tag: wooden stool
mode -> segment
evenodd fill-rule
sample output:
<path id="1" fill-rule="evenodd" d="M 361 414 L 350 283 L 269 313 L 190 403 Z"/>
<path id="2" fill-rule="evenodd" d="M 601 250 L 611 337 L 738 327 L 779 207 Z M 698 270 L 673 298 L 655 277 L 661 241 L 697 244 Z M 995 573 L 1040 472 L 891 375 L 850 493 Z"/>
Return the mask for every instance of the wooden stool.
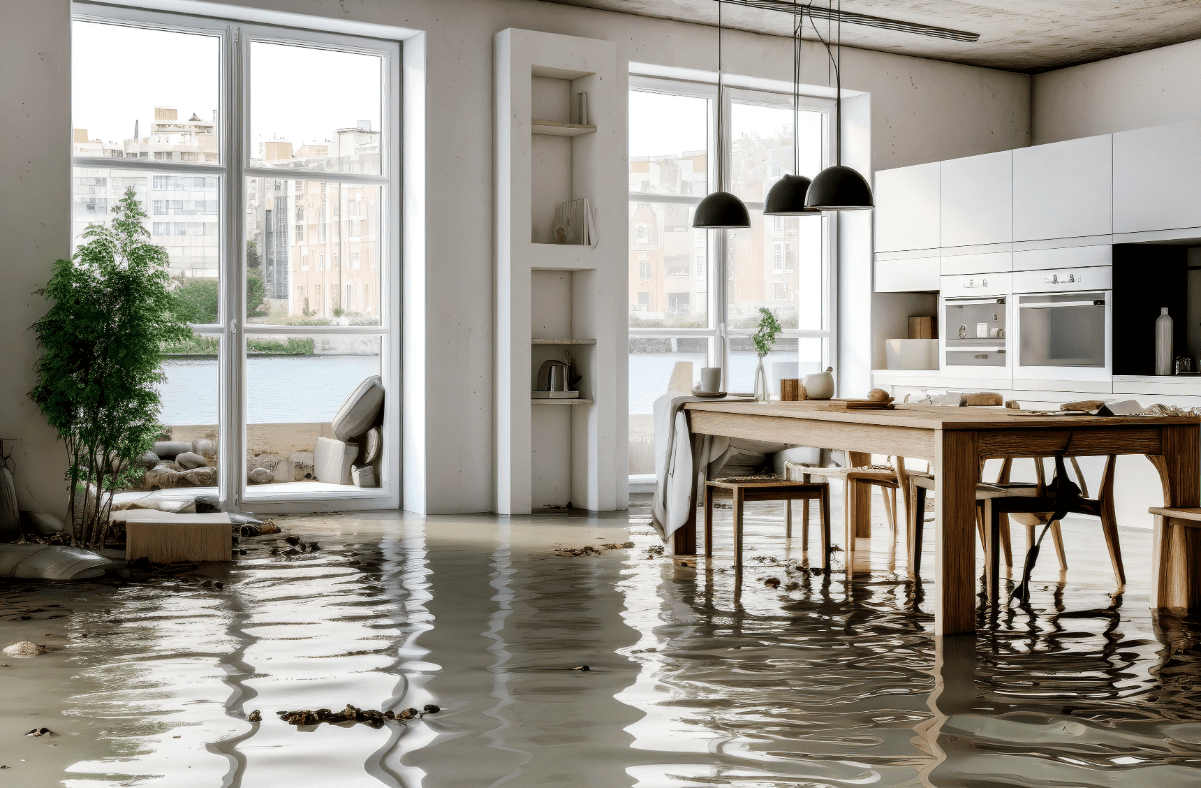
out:
<path id="1" fill-rule="evenodd" d="M 1152 563 L 1151 607 L 1191 610 L 1201 607 L 1201 571 L 1197 568 L 1201 559 L 1201 508 L 1185 508 L 1153 507 L 1148 510 L 1155 516 Z"/>
<path id="2" fill-rule="evenodd" d="M 126 527 L 126 560 L 145 558 L 155 563 L 210 561 L 232 561 L 232 524 L 227 513 L 194 514 L 175 514 L 152 510 L 126 510 L 110 513 L 113 522 L 124 522 Z"/>
<path id="3" fill-rule="evenodd" d="M 704 529 L 706 558 L 712 558 L 712 510 L 715 491 L 727 491 L 733 501 L 735 566 L 741 566 L 743 534 L 743 503 L 751 501 L 786 501 L 789 508 L 789 515 L 786 525 L 786 537 L 791 537 L 791 500 L 819 500 L 822 550 L 822 568 L 829 570 L 830 538 L 830 506 L 829 485 L 825 482 L 800 482 L 781 479 L 747 479 L 729 478 L 707 482 L 704 495 L 705 511 Z M 807 516 L 804 525 L 807 540 Z"/>

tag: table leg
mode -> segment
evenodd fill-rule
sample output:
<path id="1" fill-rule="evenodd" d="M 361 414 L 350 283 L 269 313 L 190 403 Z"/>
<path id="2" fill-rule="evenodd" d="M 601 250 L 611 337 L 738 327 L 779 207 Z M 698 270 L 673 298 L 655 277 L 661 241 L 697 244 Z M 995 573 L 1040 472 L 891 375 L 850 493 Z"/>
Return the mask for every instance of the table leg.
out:
<path id="1" fill-rule="evenodd" d="M 704 529 L 705 551 L 706 559 L 711 559 L 713 552 L 713 531 L 712 527 L 713 515 L 713 487 L 706 484 L 704 490 Z"/>
<path id="2" fill-rule="evenodd" d="M 935 576 L 935 633 L 939 636 L 973 632 L 975 628 L 975 527 L 976 509 L 975 492 L 979 479 L 979 465 L 976 432 L 967 430 L 938 430 L 935 434 L 936 519 Z"/>
<path id="3" fill-rule="evenodd" d="M 733 517 L 735 564 L 736 567 L 741 567 L 742 563 L 741 559 L 743 546 L 743 523 L 744 491 L 742 487 L 736 487 L 732 490 L 733 496 L 732 509 Z"/>
<path id="4" fill-rule="evenodd" d="M 694 487 L 694 496 L 690 502 L 689 516 L 686 522 L 672 534 L 673 538 L 673 553 L 678 556 L 691 555 L 696 555 L 697 529 L 697 509 L 695 497 L 695 484 Z"/>
<path id="5" fill-rule="evenodd" d="M 871 538 L 871 486 L 867 484 L 848 484 L 846 504 L 853 534 L 857 538 Z M 871 454 L 858 452 L 847 452 L 848 463 L 850 467 L 865 467 L 871 464 Z"/>
<path id="6" fill-rule="evenodd" d="M 1173 525 L 1169 518 L 1156 518 L 1154 562 L 1158 570 L 1153 580 L 1152 606 L 1166 610 L 1201 609 L 1201 529 Z M 1201 505 L 1201 428 L 1193 424 L 1163 427 L 1163 455 L 1149 459 L 1160 473 L 1164 494 L 1164 505 L 1168 507 L 1189 508 Z"/>

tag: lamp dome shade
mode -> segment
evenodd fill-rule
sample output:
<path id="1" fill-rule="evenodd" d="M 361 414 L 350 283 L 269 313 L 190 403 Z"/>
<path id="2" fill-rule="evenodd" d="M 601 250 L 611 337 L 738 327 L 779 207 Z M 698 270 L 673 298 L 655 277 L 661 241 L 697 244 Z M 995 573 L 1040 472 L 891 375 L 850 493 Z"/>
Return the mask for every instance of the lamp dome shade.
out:
<path id="1" fill-rule="evenodd" d="M 751 227 L 749 212 L 744 203 L 730 192 L 717 191 L 709 194 L 700 202 L 695 210 L 692 227 L 704 229 L 737 229 Z"/>
<path id="2" fill-rule="evenodd" d="M 772 186 L 767 195 L 763 214 L 773 216 L 806 215 L 820 213 L 818 208 L 806 208 L 805 203 L 806 195 L 811 183 L 810 179 L 804 176 L 786 174 Z"/>
<path id="3" fill-rule="evenodd" d="M 822 170 L 813 180 L 809 187 L 805 202 L 807 207 L 823 210 L 862 210 L 874 208 L 874 202 L 871 188 L 865 179 L 855 170 L 849 167 L 837 165 Z"/>

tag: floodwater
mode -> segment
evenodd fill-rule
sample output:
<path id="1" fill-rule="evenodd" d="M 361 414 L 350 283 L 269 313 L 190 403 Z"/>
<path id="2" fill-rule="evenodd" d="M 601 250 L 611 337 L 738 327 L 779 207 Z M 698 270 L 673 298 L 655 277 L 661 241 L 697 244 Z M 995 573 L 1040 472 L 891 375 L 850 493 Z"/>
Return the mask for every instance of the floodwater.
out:
<path id="1" fill-rule="evenodd" d="M 393 513 L 279 519 L 286 531 L 320 541 L 320 552 L 270 556 L 271 536 L 247 541 L 248 553 L 229 566 L 207 565 L 179 577 L 117 587 L 95 584 L 48 586 L 9 580 L 0 586 L 0 644 L 26 639 L 59 647 L 37 658 L 0 660 L 0 786 L 404 786 L 408 787 L 551 786 L 1195 786 L 1201 783 L 1201 624 L 1153 618 L 1147 608 L 1150 532 L 1122 529 L 1130 586 L 1117 595 L 1094 525 L 1071 523 L 1065 528 L 1071 569 L 1061 577 L 1051 550 L 1043 550 L 1029 610 L 1000 610 L 978 635 L 937 640 L 932 635 L 933 586 L 911 583 L 882 525 L 849 586 L 839 566 L 828 576 L 787 570 L 773 561 L 801 560 L 798 538 L 784 548 L 777 505 L 748 506 L 746 570 L 730 571 L 728 512 L 719 512 L 713 570 L 648 552 L 658 541 L 642 517 L 417 517 Z M 438 704 L 443 711 L 406 724 L 294 727 L 279 720 L 275 711 L 345 706 L 387 710 Z M 627 541 L 636 546 L 583 557 L 558 557 L 552 549 Z M 57 734 L 33 739 L 20 734 L 44 725 Z M 204 576 L 227 584 L 220 591 L 199 586 Z"/>

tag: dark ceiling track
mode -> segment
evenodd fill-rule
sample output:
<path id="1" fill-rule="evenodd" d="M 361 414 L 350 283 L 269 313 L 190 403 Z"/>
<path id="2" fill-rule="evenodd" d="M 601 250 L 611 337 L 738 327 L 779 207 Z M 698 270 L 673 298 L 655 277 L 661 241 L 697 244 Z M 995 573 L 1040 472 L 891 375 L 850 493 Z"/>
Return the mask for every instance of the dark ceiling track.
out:
<path id="1" fill-rule="evenodd" d="M 724 0 L 729 3 L 758 9 L 778 11 L 790 14 L 804 13 L 818 19 L 854 24 L 887 30 L 971 43 L 979 41 L 980 34 L 850 12 L 839 12 L 789 0 Z"/>

